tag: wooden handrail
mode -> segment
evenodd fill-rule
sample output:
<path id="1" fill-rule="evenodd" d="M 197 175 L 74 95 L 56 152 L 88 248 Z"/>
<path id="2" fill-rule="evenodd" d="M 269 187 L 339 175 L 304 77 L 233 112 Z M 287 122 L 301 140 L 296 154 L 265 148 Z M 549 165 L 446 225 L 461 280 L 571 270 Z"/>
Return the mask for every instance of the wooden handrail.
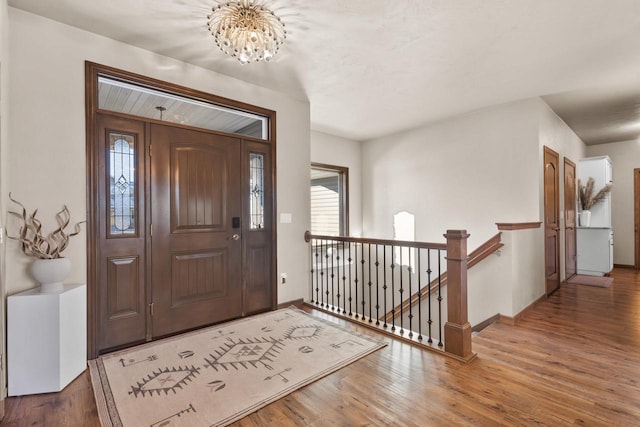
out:
<path id="1" fill-rule="evenodd" d="M 424 290 L 416 292 L 385 314 L 383 318 L 385 322 L 390 323 L 393 319 L 395 314 L 404 311 L 408 311 L 410 306 L 417 304 L 420 300 L 428 297 L 428 295 L 437 292 L 439 283 L 441 288 L 447 284 L 447 272 L 444 272 L 439 278 L 437 277 L 430 282 L 429 286 L 429 291 Z M 501 232 L 492 237 L 469 254 L 467 261 L 467 268 L 471 268 L 505 245 L 501 241 Z M 437 282 L 440 278 L 440 283 Z"/>
<path id="2" fill-rule="evenodd" d="M 309 231 L 306 231 L 304 236 L 307 243 L 312 239 L 321 240 L 329 240 L 341 242 L 361 243 L 365 244 L 380 245 L 426 249 L 444 250 L 448 249 L 446 243 L 432 243 L 424 242 L 406 241 L 382 239 L 362 238 L 338 236 L 316 235 L 311 234 Z"/>

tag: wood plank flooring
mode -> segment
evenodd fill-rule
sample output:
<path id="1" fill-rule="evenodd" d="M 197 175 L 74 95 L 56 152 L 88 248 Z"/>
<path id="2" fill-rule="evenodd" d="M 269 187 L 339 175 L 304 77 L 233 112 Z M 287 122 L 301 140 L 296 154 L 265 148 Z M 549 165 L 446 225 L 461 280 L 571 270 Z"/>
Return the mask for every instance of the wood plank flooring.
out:
<path id="1" fill-rule="evenodd" d="M 515 326 L 495 323 L 473 337 L 473 346 L 479 358 L 467 366 L 385 337 L 388 346 L 262 409 L 238 422 L 236 426 L 367 426 L 536 425 L 561 426 L 565 425 L 622 426 L 640 425 L 640 272 L 618 268 L 611 274 L 615 281 L 609 289 L 568 284 L 530 312 Z M 44 425 L 49 426 L 99 426 L 89 378 L 86 372 L 60 393 L 7 399 L 4 426 Z M 313 312 L 321 317 L 331 318 L 321 312 Z"/>

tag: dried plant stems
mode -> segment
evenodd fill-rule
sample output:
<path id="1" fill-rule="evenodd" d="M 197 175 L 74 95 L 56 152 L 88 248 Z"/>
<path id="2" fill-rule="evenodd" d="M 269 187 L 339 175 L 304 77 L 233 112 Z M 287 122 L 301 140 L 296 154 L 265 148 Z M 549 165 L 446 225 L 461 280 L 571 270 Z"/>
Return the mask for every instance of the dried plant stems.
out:
<path id="1" fill-rule="evenodd" d="M 45 236 L 42 232 L 42 223 L 36 218 L 37 212 L 37 208 L 31 215 L 27 215 L 27 211 L 23 204 L 12 198 L 11 192 L 9 194 L 10 200 L 22 208 L 22 213 L 10 211 L 8 213 L 21 219 L 22 223 L 17 237 L 10 236 L 7 232 L 7 237 L 14 240 L 18 240 L 21 244 L 22 251 L 27 255 L 42 259 L 49 259 L 62 258 L 61 254 L 67 247 L 69 243 L 70 237 L 77 235 L 81 230 L 79 225 L 86 221 L 75 223 L 73 232 L 69 233 L 65 232 L 70 222 L 70 214 L 68 209 L 65 204 L 62 210 L 56 214 L 56 220 L 59 227 L 52 232 Z"/>
<path id="2" fill-rule="evenodd" d="M 597 202 L 605 198 L 606 195 L 611 191 L 612 185 L 608 184 L 606 185 L 596 193 L 594 195 L 595 180 L 590 176 L 587 181 L 586 185 L 583 185 L 581 180 L 578 178 L 578 191 L 580 204 L 583 210 L 590 210 L 593 205 Z"/>

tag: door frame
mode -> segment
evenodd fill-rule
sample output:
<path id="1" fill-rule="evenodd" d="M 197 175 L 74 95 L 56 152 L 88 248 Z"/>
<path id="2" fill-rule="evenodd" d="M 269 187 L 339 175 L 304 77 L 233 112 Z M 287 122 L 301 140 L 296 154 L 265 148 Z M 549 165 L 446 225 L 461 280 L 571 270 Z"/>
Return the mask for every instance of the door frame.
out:
<path id="1" fill-rule="evenodd" d="M 573 205 L 572 209 L 574 214 L 573 219 L 573 246 L 577 254 L 577 241 L 576 218 L 576 210 L 577 204 L 576 191 L 576 164 L 565 156 L 563 161 L 564 193 L 564 202 L 563 206 L 565 231 L 564 233 L 565 245 L 565 252 L 564 256 L 565 260 L 565 281 L 572 277 L 567 275 L 567 253 L 568 255 L 567 246 L 567 230 L 572 228 L 567 227 L 567 202 Z M 573 168 L 574 172 L 574 179 L 573 183 L 574 187 L 573 198 L 568 198 L 569 196 L 567 191 L 566 174 L 568 166 Z M 573 257 L 574 271 L 575 271 L 573 275 L 577 274 L 577 258 Z"/>
<path id="2" fill-rule="evenodd" d="M 635 240 L 634 238 L 635 268 L 636 270 L 640 270 L 640 168 L 635 168 L 634 171 L 634 230 Z"/>
<path id="3" fill-rule="evenodd" d="M 543 146 L 543 168 L 542 170 L 543 184 L 542 194 L 543 198 L 543 218 L 545 262 L 545 271 L 544 275 L 545 279 L 545 292 L 547 297 L 560 288 L 560 238 L 559 234 L 560 228 L 560 208 L 559 210 L 560 196 L 559 192 L 560 190 L 559 181 L 560 169 L 560 157 L 558 153 L 547 146 Z M 547 162 L 546 161 L 547 156 L 551 156 L 556 158 L 556 162 L 557 168 L 554 179 L 554 184 L 557 190 L 555 204 L 555 216 L 558 222 L 557 226 L 554 230 L 556 235 L 555 244 L 555 250 L 557 281 L 557 286 L 550 290 L 549 287 L 549 281 L 547 278 L 547 233 L 549 229 L 546 216 L 547 207 L 545 193 L 545 171 Z"/>
<path id="4" fill-rule="evenodd" d="M 98 109 L 98 75 L 104 75 L 170 93 L 260 115 L 268 119 L 268 138 L 264 140 L 241 135 L 209 130 L 204 131 L 261 143 L 271 147 L 271 173 L 272 191 L 270 200 L 271 204 L 271 227 L 273 235 L 271 246 L 271 276 L 272 294 L 271 309 L 277 308 L 277 223 L 276 219 L 277 205 L 276 156 L 276 112 L 264 108 L 211 94 L 183 86 L 88 61 L 85 61 L 85 103 L 86 151 L 87 247 L 87 358 L 92 359 L 98 356 L 98 298 L 97 285 L 99 277 L 98 240 L 98 216 L 100 212 L 100 202 L 98 198 L 98 155 L 102 154 L 97 148 L 96 122 L 98 113 L 119 117 L 166 125 L 167 122 Z M 149 178 L 150 170 L 149 162 L 145 162 L 145 191 L 144 204 L 150 206 Z M 147 236 L 147 259 L 151 248 L 149 228 L 150 214 L 147 209 L 144 229 Z M 171 123 L 172 126 L 203 131 L 203 129 Z M 147 137 L 145 144 L 145 153 L 150 143 Z M 146 289 L 150 289 L 147 282 Z"/>

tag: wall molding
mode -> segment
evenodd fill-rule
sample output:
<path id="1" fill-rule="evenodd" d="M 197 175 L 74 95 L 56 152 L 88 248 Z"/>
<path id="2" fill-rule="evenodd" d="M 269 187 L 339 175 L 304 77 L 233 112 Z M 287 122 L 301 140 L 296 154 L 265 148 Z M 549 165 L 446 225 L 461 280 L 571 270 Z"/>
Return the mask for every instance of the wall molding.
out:
<path id="1" fill-rule="evenodd" d="M 536 306 L 543 301 L 547 299 L 547 295 L 542 295 L 527 306 L 513 317 L 508 316 L 500 314 L 499 317 L 499 322 L 504 324 L 515 325 L 529 312 Z"/>
<path id="2" fill-rule="evenodd" d="M 300 308 L 302 307 L 304 303 L 303 298 L 298 298 L 300 299 L 297 299 L 281 303 L 277 305 L 277 309 L 281 309 L 288 308 L 291 306 L 296 306 L 294 307 Z"/>
<path id="3" fill-rule="evenodd" d="M 530 229 L 540 228 L 542 223 L 543 222 L 522 222 L 518 223 L 496 223 L 498 230 L 503 231 Z"/>
<path id="4" fill-rule="evenodd" d="M 636 267 L 634 265 L 622 264 L 614 264 L 614 268 L 630 269 L 634 269 L 635 271 Z"/>

